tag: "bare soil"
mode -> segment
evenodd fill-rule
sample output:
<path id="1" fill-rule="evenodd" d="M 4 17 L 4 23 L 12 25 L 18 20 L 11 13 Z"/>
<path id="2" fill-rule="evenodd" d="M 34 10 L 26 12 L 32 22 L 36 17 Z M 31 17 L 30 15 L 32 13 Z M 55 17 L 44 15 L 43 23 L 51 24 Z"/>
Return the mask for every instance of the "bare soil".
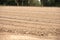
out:
<path id="1" fill-rule="evenodd" d="M 0 40 L 59 40 L 60 38 L 60 8 L 56 7 L 23 7 L 9 6 L 0 6 Z"/>

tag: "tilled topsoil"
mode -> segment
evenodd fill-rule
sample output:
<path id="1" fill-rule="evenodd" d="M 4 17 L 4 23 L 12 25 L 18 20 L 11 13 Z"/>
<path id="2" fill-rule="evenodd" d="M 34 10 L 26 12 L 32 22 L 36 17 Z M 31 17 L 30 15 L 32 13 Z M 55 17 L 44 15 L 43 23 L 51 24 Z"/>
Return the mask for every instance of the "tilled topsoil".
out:
<path id="1" fill-rule="evenodd" d="M 59 40 L 60 38 L 60 8 L 54 7 L 20 7 L 6 6 L 0 6 L 0 39 L 3 40 Z"/>

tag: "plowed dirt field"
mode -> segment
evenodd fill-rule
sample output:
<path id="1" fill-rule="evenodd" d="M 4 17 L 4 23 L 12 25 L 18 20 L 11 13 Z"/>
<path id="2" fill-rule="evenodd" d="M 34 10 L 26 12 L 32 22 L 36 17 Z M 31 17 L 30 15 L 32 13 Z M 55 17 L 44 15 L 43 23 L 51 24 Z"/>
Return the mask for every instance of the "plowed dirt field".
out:
<path id="1" fill-rule="evenodd" d="M 60 40 L 60 8 L 56 7 L 23 7 L 9 6 L 0 6 L 0 40 Z"/>

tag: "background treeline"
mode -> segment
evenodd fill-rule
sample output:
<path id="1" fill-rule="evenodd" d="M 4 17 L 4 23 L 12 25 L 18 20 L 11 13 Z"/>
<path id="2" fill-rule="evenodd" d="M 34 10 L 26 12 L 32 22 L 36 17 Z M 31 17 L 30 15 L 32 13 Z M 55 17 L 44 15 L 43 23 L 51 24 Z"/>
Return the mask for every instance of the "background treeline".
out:
<path id="1" fill-rule="evenodd" d="M 14 6 L 60 6 L 60 0 L 0 0 L 0 5 L 5 5 L 6 6 L 8 5 L 11 6 L 9 5 Z"/>

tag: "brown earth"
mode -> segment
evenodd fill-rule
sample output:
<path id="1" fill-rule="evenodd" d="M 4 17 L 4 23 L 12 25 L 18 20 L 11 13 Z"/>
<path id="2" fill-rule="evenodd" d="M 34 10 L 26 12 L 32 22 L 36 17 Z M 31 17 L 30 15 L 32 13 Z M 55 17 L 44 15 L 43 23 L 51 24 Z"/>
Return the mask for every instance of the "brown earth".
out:
<path id="1" fill-rule="evenodd" d="M 59 40 L 60 38 L 60 8 L 56 7 L 21 7 L 7 6 L 2 6 L 4 7 L 0 6 L 0 40 Z"/>

